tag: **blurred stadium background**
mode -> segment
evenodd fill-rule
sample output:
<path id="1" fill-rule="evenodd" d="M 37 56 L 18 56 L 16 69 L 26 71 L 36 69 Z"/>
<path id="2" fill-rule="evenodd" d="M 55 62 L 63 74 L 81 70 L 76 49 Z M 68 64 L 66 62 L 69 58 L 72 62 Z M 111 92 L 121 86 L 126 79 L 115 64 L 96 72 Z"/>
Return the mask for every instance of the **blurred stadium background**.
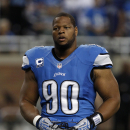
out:
<path id="1" fill-rule="evenodd" d="M 67 12 L 73 15 L 76 20 L 77 25 L 79 29 L 79 34 L 77 40 L 78 45 L 83 44 L 97 44 L 102 46 L 106 48 L 109 52 L 114 65 L 112 70 L 118 81 L 120 89 L 121 97 L 121 107 L 119 111 L 116 115 L 106 122 L 98 126 L 98 130 L 130 130 L 130 76 L 130 0 L 0 0 L 0 130 L 36 130 L 36 128 L 32 126 L 24 120 L 20 114 L 18 102 L 19 102 L 19 95 L 24 76 L 24 73 L 21 69 L 22 57 L 27 50 L 35 46 L 49 46 L 53 45 L 53 40 L 51 34 L 52 25 L 52 21 L 55 15 L 60 12 Z M 96 108 L 100 105 L 102 101 L 99 96 L 97 96 L 96 103 Z M 38 105 L 39 111 L 41 107 Z"/>

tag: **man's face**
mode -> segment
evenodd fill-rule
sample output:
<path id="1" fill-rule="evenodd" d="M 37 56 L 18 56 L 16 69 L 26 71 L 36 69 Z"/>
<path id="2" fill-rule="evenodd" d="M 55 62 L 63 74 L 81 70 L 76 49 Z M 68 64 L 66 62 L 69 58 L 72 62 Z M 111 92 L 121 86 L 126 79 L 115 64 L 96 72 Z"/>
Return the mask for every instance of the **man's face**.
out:
<path id="1" fill-rule="evenodd" d="M 53 38 L 55 45 L 57 49 L 67 49 L 71 47 L 72 45 L 76 43 L 75 38 L 77 35 L 77 27 L 74 27 L 72 23 L 71 22 L 70 18 L 69 17 L 65 17 L 63 16 L 61 17 L 56 17 L 54 21 L 52 35 L 53 33 Z"/>

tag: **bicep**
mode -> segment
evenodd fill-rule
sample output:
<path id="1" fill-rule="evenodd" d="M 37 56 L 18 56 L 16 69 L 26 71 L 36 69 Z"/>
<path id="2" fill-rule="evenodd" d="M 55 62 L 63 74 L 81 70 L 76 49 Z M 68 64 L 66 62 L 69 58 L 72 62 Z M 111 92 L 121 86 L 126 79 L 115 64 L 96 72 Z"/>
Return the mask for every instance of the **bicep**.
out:
<path id="1" fill-rule="evenodd" d="M 112 73 L 111 69 L 94 69 L 95 78 L 94 85 L 96 90 L 102 98 L 104 101 L 110 98 L 119 98 L 119 89 L 118 84 L 113 74 Z"/>
<path id="2" fill-rule="evenodd" d="M 20 102 L 25 101 L 27 101 L 34 105 L 36 105 L 38 98 L 39 98 L 38 89 L 37 81 L 36 80 L 34 74 L 31 70 L 30 68 L 29 70 L 27 70 L 25 71 L 25 75 L 22 87 L 20 93 Z"/>

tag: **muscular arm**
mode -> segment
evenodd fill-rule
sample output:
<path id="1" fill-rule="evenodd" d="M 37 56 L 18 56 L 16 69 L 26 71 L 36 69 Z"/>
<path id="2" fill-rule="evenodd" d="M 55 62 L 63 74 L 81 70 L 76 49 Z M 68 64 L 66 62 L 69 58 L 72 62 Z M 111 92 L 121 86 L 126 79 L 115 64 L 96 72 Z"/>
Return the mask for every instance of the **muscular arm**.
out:
<path id="1" fill-rule="evenodd" d="M 120 106 L 120 96 L 118 86 L 118 84 L 112 73 L 110 69 L 94 69 L 94 75 L 95 79 L 94 83 L 96 91 L 97 91 L 103 100 L 103 102 L 100 107 L 99 107 L 97 111 L 101 113 L 103 116 L 104 121 L 108 120 L 108 119 L 114 115 L 118 110 Z"/>
<path id="2" fill-rule="evenodd" d="M 21 89 L 20 96 L 20 100 L 19 102 L 20 106 L 20 110 L 22 115 L 25 119 L 27 121 L 32 124 L 33 124 L 33 120 L 36 115 L 40 115 L 38 109 L 36 108 L 36 104 L 38 100 L 39 97 L 38 90 L 37 82 L 33 73 L 30 69 L 25 71 L 25 76 L 23 84 Z"/>

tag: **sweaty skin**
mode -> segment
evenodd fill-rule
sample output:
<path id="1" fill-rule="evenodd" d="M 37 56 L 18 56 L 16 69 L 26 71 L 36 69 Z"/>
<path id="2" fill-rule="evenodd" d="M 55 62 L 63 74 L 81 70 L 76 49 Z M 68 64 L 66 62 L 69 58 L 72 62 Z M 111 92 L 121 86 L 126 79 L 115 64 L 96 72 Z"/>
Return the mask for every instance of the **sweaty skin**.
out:
<path id="1" fill-rule="evenodd" d="M 78 33 L 78 31 L 77 27 L 74 27 L 71 22 L 70 18 L 66 17 L 57 17 L 54 22 L 52 34 L 53 34 L 53 38 L 55 45 L 55 52 L 57 56 L 61 59 L 64 59 L 70 55 L 77 47 L 76 41 L 76 37 Z"/>
<path id="2" fill-rule="evenodd" d="M 25 71 L 25 76 L 23 84 L 21 89 L 20 96 L 20 108 L 22 116 L 30 123 L 33 124 L 33 120 L 35 116 L 40 115 L 40 114 L 37 108 L 36 109 L 36 104 L 38 100 L 39 96 L 38 91 L 38 86 L 36 81 L 35 76 L 31 69 Z"/>
<path id="3" fill-rule="evenodd" d="M 103 116 L 104 121 L 108 120 L 110 117 L 116 113 L 120 106 L 120 97 L 118 84 L 116 80 L 111 71 L 111 69 L 94 69 L 95 80 L 94 83 L 95 88 L 99 94 L 102 98 L 103 100 L 103 104 L 99 107 L 97 111 L 101 113 Z"/>

